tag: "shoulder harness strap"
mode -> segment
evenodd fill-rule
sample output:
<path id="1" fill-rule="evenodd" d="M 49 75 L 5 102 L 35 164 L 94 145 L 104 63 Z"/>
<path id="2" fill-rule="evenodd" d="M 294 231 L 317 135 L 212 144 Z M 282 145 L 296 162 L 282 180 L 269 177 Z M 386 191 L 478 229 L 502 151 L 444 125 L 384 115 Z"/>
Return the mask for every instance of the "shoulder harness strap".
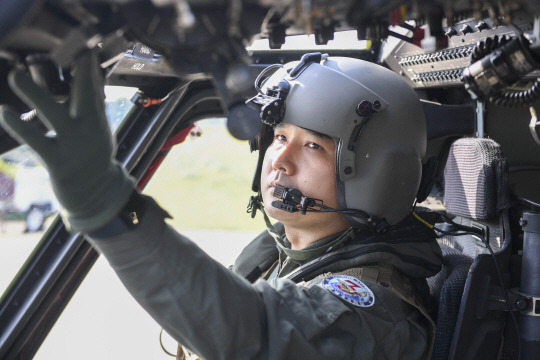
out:
<path id="1" fill-rule="evenodd" d="M 334 273 L 335 274 L 349 275 L 359 279 L 375 283 L 387 288 L 400 298 L 418 310 L 423 316 L 429 325 L 430 329 L 428 346 L 424 355 L 424 359 L 430 359 L 434 343 L 436 327 L 435 323 L 418 295 L 416 294 L 409 278 L 396 269 L 389 265 L 385 264 L 376 264 L 367 266 L 357 267 Z M 326 277 L 330 274 L 326 273 L 318 276 L 317 278 Z"/>

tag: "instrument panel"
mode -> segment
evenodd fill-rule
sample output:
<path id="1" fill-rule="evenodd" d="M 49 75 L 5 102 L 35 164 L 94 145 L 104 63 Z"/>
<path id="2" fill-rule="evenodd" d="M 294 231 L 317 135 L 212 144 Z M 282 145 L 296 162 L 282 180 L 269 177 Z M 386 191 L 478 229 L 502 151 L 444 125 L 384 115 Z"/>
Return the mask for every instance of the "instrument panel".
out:
<path id="1" fill-rule="evenodd" d="M 424 30 L 420 27 L 414 32 L 404 28 L 398 28 L 397 31 L 401 30 L 402 36 L 410 38 L 411 42 L 400 39 L 389 37 L 385 46 L 382 59 L 391 69 L 405 78 L 413 88 L 427 88 L 463 86 L 462 76 L 463 70 L 471 64 L 471 56 L 479 44 L 489 38 L 504 37 L 514 38 L 522 32 L 531 31 L 531 23 L 523 21 L 517 25 L 496 25 L 488 18 L 480 21 L 472 20 L 464 21 L 451 27 L 447 27 L 445 31 L 447 46 L 440 49 L 430 51 L 423 48 L 417 38 L 422 37 Z M 527 78 L 538 77 L 540 72 L 536 71 L 527 76 Z"/>

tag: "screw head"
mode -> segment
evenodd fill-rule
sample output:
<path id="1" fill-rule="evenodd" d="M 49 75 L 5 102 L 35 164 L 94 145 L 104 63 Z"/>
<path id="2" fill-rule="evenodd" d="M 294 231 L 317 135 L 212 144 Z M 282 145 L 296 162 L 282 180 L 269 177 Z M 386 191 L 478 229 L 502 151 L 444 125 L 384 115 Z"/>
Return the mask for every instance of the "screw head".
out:
<path id="1" fill-rule="evenodd" d="M 352 172 L 352 167 L 348 166 L 346 168 L 345 166 L 344 172 L 346 175 L 350 175 Z"/>
<path id="2" fill-rule="evenodd" d="M 363 100 L 357 105 L 356 109 L 356 113 L 361 116 L 371 116 L 373 113 L 373 107 L 372 103 L 367 100 Z"/>
<path id="3" fill-rule="evenodd" d="M 373 109 L 377 110 L 380 109 L 381 105 L 380 101 L 376 100 L 373 103 Z"/>
<path id="4" fill-rule="evenodd" d="M 524 311 L 527 307 L 528 305 L 526 300 L 522 299 L 521 299 L 517 301 L 516 301 L 515 305 L 519 310 Z"/>

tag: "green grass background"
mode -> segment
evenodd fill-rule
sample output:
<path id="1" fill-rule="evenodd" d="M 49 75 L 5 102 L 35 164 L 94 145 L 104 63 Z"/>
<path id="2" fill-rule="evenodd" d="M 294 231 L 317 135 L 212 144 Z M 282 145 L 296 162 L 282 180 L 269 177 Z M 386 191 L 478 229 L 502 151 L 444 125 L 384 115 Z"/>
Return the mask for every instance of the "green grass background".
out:
<path id="1" fill-rule="evenodd" d="M 246 210 L 250 195 L 254 194 L 251 190 L 251 183 L 257 159 L 257 152 L 250 153 L 248 142 L 234 139 L 228 132 L 222 121 L 213 120 L 199 123 L 203 131 L 202 137 L 188 138 L 184 143 L 173 147 L 143 192 L 150 195 L 174 217 L 170 222 L 177 230 L 222 230 L 261 231 L 265 229 L 264 222 L 260 213 L 253 220 Z"/>

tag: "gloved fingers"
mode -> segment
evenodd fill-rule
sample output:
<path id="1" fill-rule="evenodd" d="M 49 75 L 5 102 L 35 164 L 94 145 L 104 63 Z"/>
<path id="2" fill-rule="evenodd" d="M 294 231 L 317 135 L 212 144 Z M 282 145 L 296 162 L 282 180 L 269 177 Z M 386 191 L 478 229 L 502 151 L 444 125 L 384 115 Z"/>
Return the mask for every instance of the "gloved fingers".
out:
<path id="1" fill-rule="evenodd" d="M 71 94 L 70 109 L 71 116 L 78 118 L 83 118 L 104 117 L 105 112 L 104 99 L 104 81 L 99 66 L 97 56 L 94 51 L 87 50 L 80 54 L 76 62 Z"/>
<path id="2" fill-rule="evenodd" d="M 32 109 L 37 109 L 39 115 L 39 119 L 51 130 L 55 130 L 58 136 L 62 136 L 62 129 L 65 128 L 64 124 L 69 121 L 67 112 L 63 105 L 57 103 L 49 93 L 35 84 L 29 76 L 19 71 L 12 71 L 8 76 L 8 82 L 11 88 L 22 101 Z"/>
<path id="3" fill-rule="evenodd" d="M 44 135 L 43 131 L 36 126 L 28 122 L 21 120 L 19 115 L 14 110 L 7 106 L 0 106 L 0 123 L 5 130 L 15 139 L 22 144 L 27 144 L 39 153 L 44 153 L 44 149 L 50 149 L 54 142 L 54 139 L 48 138 Z"/>

